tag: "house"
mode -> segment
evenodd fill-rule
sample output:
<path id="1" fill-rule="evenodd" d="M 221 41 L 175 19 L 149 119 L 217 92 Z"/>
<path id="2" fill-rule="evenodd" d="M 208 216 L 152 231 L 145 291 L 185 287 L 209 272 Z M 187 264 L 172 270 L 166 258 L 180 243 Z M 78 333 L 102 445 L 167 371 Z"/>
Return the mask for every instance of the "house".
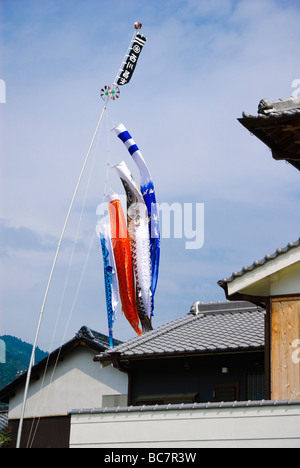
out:
<path id="1" fill-rule="evenodd" d="M 94 355 L 107 349 L 109 345 L 109 338 L 84 326 L 79 331 L 76 336 L 33 367 L 29 389 L 22 434 L 21 447 L 43 448 L 48 447 L 62 448 L 69 447 L 70 421 L 69 412 L 75 407 L 87 405 L 91 406 L 123 404 L 127 404 L 127 375 L 110 366 L 102 369 L 93 362 Z M 15 447 L 25 383 L 27 373 L 25 373 L 0 391 L 0 401 L 9 404 L 9 427 L 12 433 L 12 447 Z M 121 343 L 119 341 L 115 341 L 116 346 Z"/>
<path id="2" fill-rule="evenodd" d="M 195 302 L 187 315 L 148 333 L 96 355 L 94 359 L 104 367 L 110 364 L 128 374 L 128 405 L 111 408 L 79 408 L 71 411 L 70 447 L 103 447 L 107 448 L 144 447 L 191 447 L 252 446 L 257 445 L 257 425 L 261 425 L 260 433 L 267 440 L 275 440 L 273 423 L 289 413 L 295 415 L 290 431 L 292 443 L 300 442 L 300 434 L 297 428 L 300 421 L 300 406 L 295 404 L 268 402 L 264 400 L 265 387 L 264 368 L 265 323 L 266 313 L 262 307 L 245 301 L 206 303 Z M 277 434 L 279 439 L 286 438 L 286 445 L 291 444 L 283 426 Z"/>
<path id="3" fill-rule="evenodd" d="M 112 349 L 108 349 L 95 357 L 103 366 L 112 365 L 128 374 L 128 405 L 144 405 L 182 403 L 259 400 L 264 398 L 264 352 L 265 330 L 265 310 L 248 302 L 233 302 L 208 303 L 195 302 L 187 315 L 148 333 L 137 337 Z"/>
<path id="4" fill-rule="evenodd" d="M 264 377 L 265 347 L 265 329 L 266 311 L 260 306 L 243 300 L 231 302 L 207 303 L 195 302 L 187 315 L 148 333 L 95 356 L 95 360 L 103 366 L 110 365 L 128 374 L 128 405 L 113 408 L 97 407 L 72 409 L 71 416 L 70 447 L 141 448 L 219 447 L 300 446 L 300 401 L 268 401 L 264 398 L 266 382 Z"/>
<path id="5" fill-rule="evenodd" d="M 270 376 L 270 367 L 264 368 L 269 358 L 269 313 L 261 307 L 267 296 L 249 295 L 255 304 L 244 301 L 240 298 L 249 296 L 239 291 L 229 296 L 233 301 L 214 304 L 194 303 L 189 314 L 182 318 L 95 356 L 95 361 L 99 361 L 103 367 L 111 364 L 117 369 L 128 374 L 128 405 L 111 408 L 107 407 L 81 408 L 71 410 L 70 448 L 156 448 L 160 447 L 177 449 L 186 448 L 300 448 L 300 399 L 297 392 L 290 393 L 288 398 L 276 398 L 276 379 L 272 391 L 272 399 L 268 399 Z M 244 270 L 219 283 L 227 291 L 234 279 L 265 265 L 276 259 L 282 253 L 278 252 Z M 300 350 L 294 372 L 286 368 L 286 363 L 277 363 L 279 372 L 287 387 L 295 388 L 292 378 L 299 376 Z M 294 317 L 294 292 L 288 310 L 290 321 Z M 294 251 L 295 246 L 290 244 L 282 254 Z M 276 321 L 282 325 L 277 330 L 283 330 L 288 320 Z M 292 328 L 298 332 L 300 320 Z M 280 345 L 286 346 L 285 340 L 279 338 Z M 277 276 L 284 281 L 285 272 Z M 281 303 L 285 304 L 285 299 L 280 299 Z"/>
<path id="6" fill-rule="evenodd" d="M 265 304 L 266 310 L 266 371 L 268 383 L 267 394 L 269 398 L 282 400 L 287 399 L 300 399 L 300 238 L 295 242 L 290 242 L 286 247 L 277 249 L 273 254 L 266 255 L 262 260 L 256 261 L 249 266 L 245 266 L 242 270 L 234 273 L 229 277 L 219 281 L 219 285 L 223 288 L 228 299 L 235 300 L 246 299 L 255 303 Z"/>
<path id="7" fill-rule="evenodd" d="M 290 98 L 272 101 L 268 99 L 264 99 L 259 103 L 257 116 L 250 115 L 244 112 L 242 118 L 237 120 L 254 135 L 267 145 L 271 149 L 274 160 L 285 160 L 300 171 L 300 97 Z"/>

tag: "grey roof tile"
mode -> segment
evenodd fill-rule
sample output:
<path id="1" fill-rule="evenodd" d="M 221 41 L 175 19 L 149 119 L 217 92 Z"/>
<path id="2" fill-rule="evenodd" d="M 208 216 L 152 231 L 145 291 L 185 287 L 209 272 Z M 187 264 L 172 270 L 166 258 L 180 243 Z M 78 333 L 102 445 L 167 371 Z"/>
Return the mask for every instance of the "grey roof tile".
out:
<path id="1" fill-rule="evenodd" d="M 264 310 L 252 304 L 240 301 L 238 309 L 234 303 L 218 303 L 211 307 L 205 312 L 205 304 L 196 303 L 198 312 L 191 313 L 170 323 L 164 325 L 148 333 L 132 339 L 112 349 L 106 350 L 94 359 L 104 361 L 114 357 L 125 358 L 157 354 L 162 355 L 168 353 L 181 353 L 211 351 L 242 348 L 255 348 L 264 346 Z"/>
<path id="2" fill-rule="evenodd" d="M 249 131 L 251 135 L 254 135 L 271 149 L 272 157 L 276 160 L 284 160 L 300 171 L 300 129 L 299 125 L 300 119 L 300 96 L 283 99 L 273 100 L 265 99 L 261 100 L 258 107 L 258 111 L 257 115 L 253 115 L 243 112 L 243 116 L 237 120 Z"/>
<path id="3" fill-rule="evenodd" d="M 300 113 L 300 101 L 299 97 L 289 97 L 291 98 L 280 99 L 272 101 L 268 99 L 262 99 L 258 106 L 258 116 L 253 116 L 244 112 L 243 117 L 263 118 L 272 117 L 281 117 L 285 115 L 291 115 Z"/>
<path id="4" fill-rule="evenodd" d="M 90 343 L 104 348 L 108 348 L 109 346 L 109 340 L 108 336 L 105 335 L 94 330 L 92 330 L 88 327 L 86 326 L 82 326 L 80 330 L 76 333 L 76 337 L 84 339 L 86 342 L 90 342 Z M 115 346 L 120 345 L 121 341 L 114 339 L 114 344 Z"/>
<path id="5" fill-rule="evenodd" d="M 191 403 L 183 404 L 185 403 L 175 404 L 133 406 L 123 407 L 115 407 L 111 408 L 107 407 L 103 408 L 74 409 L 68 413 L 77 415 L 84 414 L 123 413 L 129 413 L 133 412 L 136 413 L 148 411 L 148 412 L 167 411 L 206 410 L 233 408 L 264 407 L 296 406 L 296 407 L 300 406 L 300 400 L 293 400 L 259 400 L 258 401 L 252 400 L 245 401 L 223 402 Z"/>

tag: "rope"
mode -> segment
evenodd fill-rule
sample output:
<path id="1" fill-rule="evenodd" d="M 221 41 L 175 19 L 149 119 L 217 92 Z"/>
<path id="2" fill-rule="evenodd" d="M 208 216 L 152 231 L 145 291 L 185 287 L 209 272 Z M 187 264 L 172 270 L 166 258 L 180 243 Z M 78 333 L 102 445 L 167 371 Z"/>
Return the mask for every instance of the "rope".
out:
<path id="1" fill-rule="evenodd" d="M 109 119 L 108 113 L 107 111 L 106 118 L 106 124 L 107 144 L 107 150 L 106 169 L 106 176 L 103 194 L 103 198 L 102 200 L 103 202 L 107 193 L 109 185 L 109 176 L 111 164 L 110 151 L 111 146 L 110 143 L 110 136 Z"/>
<path id="2" fill-rule="evenodd" d="M 94 243 L 95 233 L 93 233 L 84 265 L 80 278 L 77 289 L 69 315 L 66 327 L 65 328 L 64 334 L 61 341 L 60 347 L 58 348 L 58 352 L 51 375 L 48 386 L 48 391 L 50 390 L 50 386 L 53 381 L 56 370 L 60 357 L 62 348 L 64 343 L 68 328 L 69 327 L 74 310 L 77 299 L 81 286 L 85 271 L 88 261 L 93 244 Z M 33 418 L 33 419 L 29 436 L 28 437 L 27 447 L 31 448 L 34 441 L 41 417 Z M 46 375 L 47 368 L 45 368 L 43 379 L 40 391 L 43 389 L 43 386 Z M 30 443 L 30 438 L 32 433 L 35 419 L 37 421 L 36 426 L 33 433 L 32 438 Z M 46 366 L 48 366 L 49 362 L 49 354 L 47 361 Z M 40 399 L 38 404 L 40 404 Z M 44 396 L 47 397 L 47 394 Z"/>
<path id="3" fill-rule="evenodd" d="M 50 355 L 53 349 L 53 345 L 60 317 L 61 317 L 62 307 L 66 291 L 74 256 L 75 250 L 77 243 L 78 238 L 83 214 L 85 208 L 88 191 L 93 171 L 95 161 L 95 157 L 97 152 L 97 148 L 99 141 L 99 137 L 98 137 L 91 166 L 84 197 L 76 233 L 70 258 L 61 299 L 51 341 L 50 348 L 45 367 L 41 384 L 40 391 L 41 392 L 44 387 L 44 384 L 49 364 Z M 31 427 L 28 438 L 27 448 L 32 446 L 38 428 L 40 417 L 37 418 L 37 424 L 34 431 L 31 442 L 30 441 L 36 417 L 34 417 L 32 422 Z M 61 342 L 59 349 L 59 356 L 61 351 L 67 330 L 65 330 L 64 336 Z M 57 364 L 57 360 L 49 383 L 50 384 L 52 383 Z M 39 401 L 38 399 L 37 407 L 40 407 L 42 394 L 40 392 Z M 73 313 L 75 302 L 74 302 L 71 314 Z M 90 252 L 91 246 L 89 247 L 88 257 Z M 101 134 L 98 132 L 98 136 Z M 68 323 L 69 326 L 70 319 Z M 77 298 L 78 292 L 76 296 Z"/>
<path id="4" fill-rule="evenodd" d="M 65 232 L 75 200 L 91 151 L 101 123 L 106 109 L 108 104 L 105 104 L 102 111 L 93 136 L 80 173 L 70 204 L 65 221 L 58 244 L 48 281 L 41 309 L 37 327 L 36 334 L 33 347 L 26 380 L 24 395 L 21 411 L 19 426 L 18 430 L 16 448 L 20 448 L 22 430 L 27 397 L 32 368 L 34 361 L 34 357 L 44 312 L 47 299 L 58 257 Z"/>
<path id="5" fill-rule="evenodd" d="M 78 190 L 87 164 L 92 148 L 109 101 L 108 99 L 103 108 L 88 150 L 75 188 L 59 240 L 57 248 L 48 281 L 40 313 L 35 337 L 26 379 L 24 395 L 23 399 L 17 436 L 16 448 L 20 448 L 21 439 L 24 416 L 26 407 L 26 403 L 32 367 L 33 367 L 35 352 L 45 308 L 46 303 L 55 268 L 65 232 L 70 216 Z M 94 239 L 95 233 L 94 234 L 89 249 L 84 268 L 80 280 L 73 304 L 66 329 L 64 335 L 65 336 L 73 311 L 82 280 L 86 265 Z M 126 63 L 126 58 L 137 33 L 135 31 L 120 68 L 116 76 L 113 84 L 115 84 L 123 67 L 124 63 Z M 105 191 L 108 187 L 108 183 L 110 160 L 110 155 L 108 150 L 107 168 L 106 173 L 106 184 Z M 61 344 L 55 366 L 56 367 L 58 361 L 62 346 Z M 31 444 L 32 443 L 36 433 L 37 427 L 36 427 Z M 45 370 L 43 380 L 44 383 L 46 372 L 46 368 Z M 48 357 L 46 365 L 48 366 L 49 360 Z M 33 425 L 32 425 L 29 438 L 31 435 Z M 56 330 L 58 318 L 54 329 Z M 64 298 L 65 288 L 64 286 L 63 296 Z M 53 378 L 54 370 L 51 378 Z M 53 342 L 52 340 L 51 345 L 52 347 Z M 73 257 L 74 250 L 72 254 Z M 63 298 L 61 302 L 62 305 Z"/>

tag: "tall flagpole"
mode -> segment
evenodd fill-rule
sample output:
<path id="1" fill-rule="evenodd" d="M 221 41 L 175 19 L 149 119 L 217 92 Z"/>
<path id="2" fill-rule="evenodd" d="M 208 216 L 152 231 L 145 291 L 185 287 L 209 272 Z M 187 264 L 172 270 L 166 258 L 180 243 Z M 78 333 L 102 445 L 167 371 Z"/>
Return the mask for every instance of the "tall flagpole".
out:
<path id="1" fill-rule="evenodd" d="M 50 273 L 41 309 L 34 342 L 32 350 L 31 357 L 28 369 L 23 400 L 19 424 L 17 438 L 16 448 L 20 448 L 22 430 L 23 424 L 29 385 L 31 375 L 31 371 L 34 363 L 35 351 L 37 344 L 38 339 L 46 302 L 48 296 L 49 290 L 52 280 L 53 275 L 57 261 L 62 242 L 69 219 L 80 184 L 82 178 L 94 143 L 96 137 L 105 113 L 108 104 L 105 104 L 101 113 L 99 120 L 86 156 L 78 179 L 64 224 L 58 244 L 56 252 Z"/>
<path id="2" fill-rule="evenodd" d="M 35 351 L 38 339 L 46 302 L 61 245 L 73 206 L 78 190 L 87 163 L 96 137 L 105 113 L 109 101 L 112 100 L 118 99 L 120 92 L 118 87 L 127 84 L 130 80 L 135 68 L 135 66 L 146 39 L 144 36 L 138 35 L 138 30 L 142 29 L 142 24 L 137 21 L 134 25 L 135 32 L 121 66 L 112 86 L 106 86 L 101 89 L 101 96 L 105 103 L 85 159 L 78 179 L 65 221 L 58 244 L 47 285 L 41 309 L 37 327 L 36 334 L 32 350 L 31 357 L 27 374 L 19 424 L 17 437 L 16 448 L 20 448 L 23 424 L 31 372 L 34 362 Z"/>

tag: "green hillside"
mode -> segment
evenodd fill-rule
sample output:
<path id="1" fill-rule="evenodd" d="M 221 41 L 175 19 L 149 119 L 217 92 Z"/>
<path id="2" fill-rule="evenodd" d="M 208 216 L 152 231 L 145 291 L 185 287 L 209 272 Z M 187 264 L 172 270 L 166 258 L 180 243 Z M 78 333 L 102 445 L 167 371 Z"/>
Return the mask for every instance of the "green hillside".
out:
<path id="1" fill-rule="evenodd" d="M 20 339 L 10 335 L 0 336 L 0 343 L 2 346 L 0 356 L 0 390 L 20 375 L 27 370 L 30 360 L 32 349 L 32 345 L 28 343 L 24 342 Z M 48 354 L 38 348 L 37 347 L 35 357 L 35 364 L 47 356 Z M 5 344 L 5 349 L 4 351 L 3 341 Z"/>

